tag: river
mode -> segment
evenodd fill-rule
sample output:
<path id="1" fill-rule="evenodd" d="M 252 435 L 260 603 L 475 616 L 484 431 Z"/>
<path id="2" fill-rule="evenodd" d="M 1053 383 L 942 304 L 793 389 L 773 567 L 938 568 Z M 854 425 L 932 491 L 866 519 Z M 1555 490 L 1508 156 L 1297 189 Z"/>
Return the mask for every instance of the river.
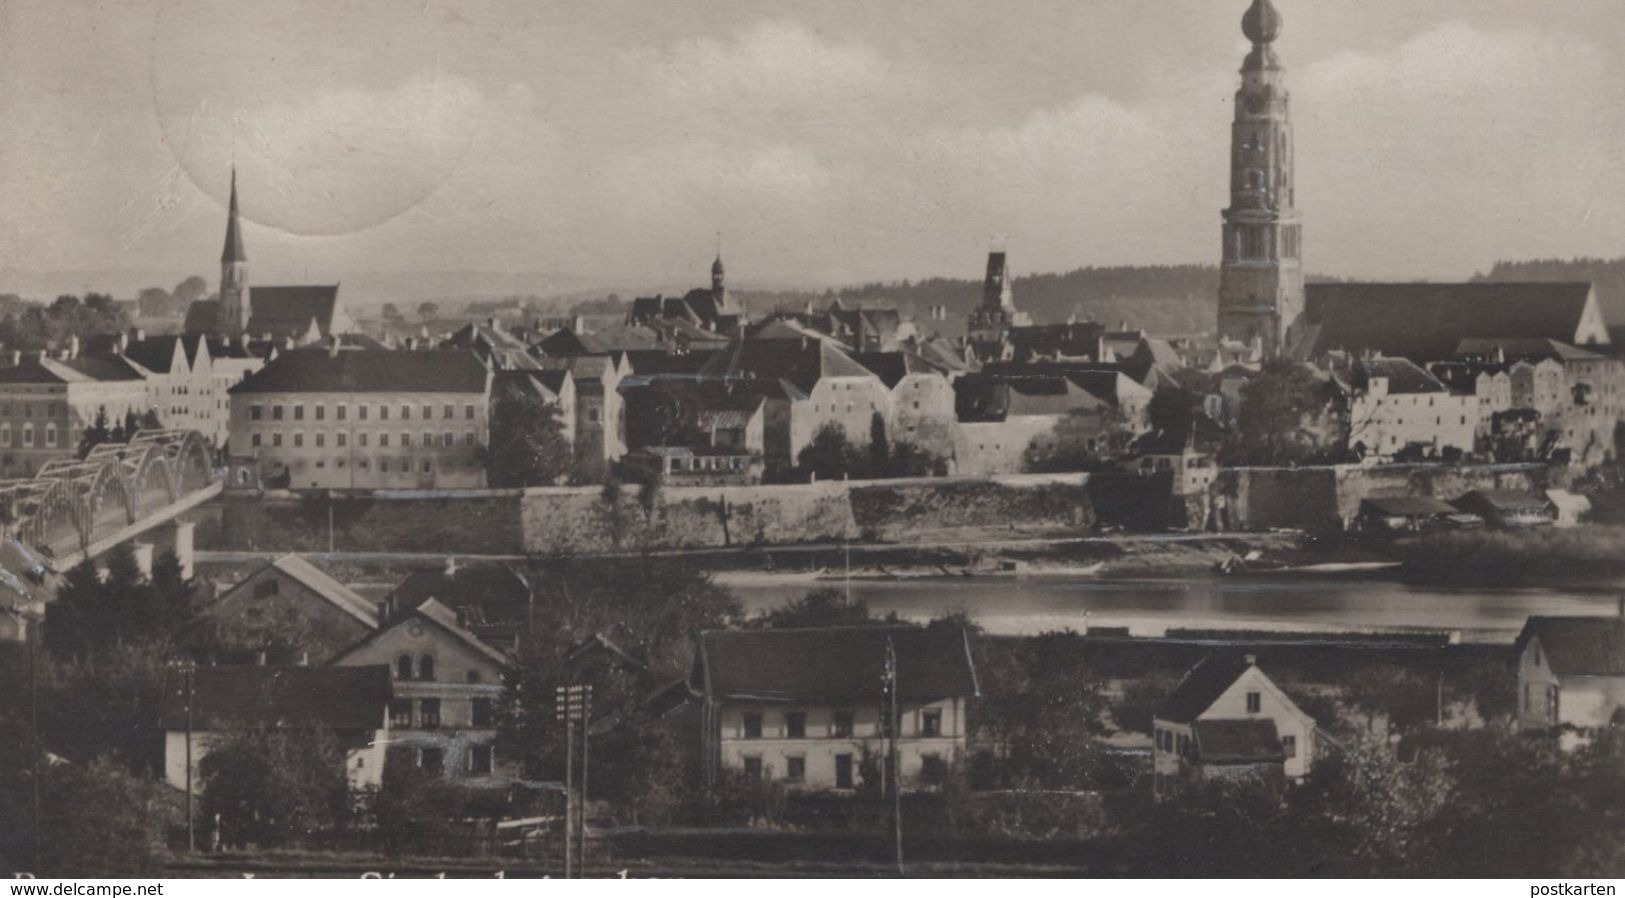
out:
<path id="1" fill-rule="evenodd" d="M 1172 628 L 1225 629 L 1264 629 L 1278 631 L 1459 631 L 1464 642 L 1510 642 L 1530 615 L 1613 615 L 1625 584 L 1615 583 L 1547 588 L 1463 587 L 1412 584 L 1370 575 L 1325 575 L 1271 574 L 1134 579 L 1063 575 L 851 582 L 852 598 L 866 602 L 872 613 L 923 621 L 946 612 L 965 611 L 991 634 L 1026 635 L 1067 628 L 1126 627 L 1135 636 L 1157 636 Z M 739 595 L 750 613 L 774 608 L 817 587 L 843 587 L 839 580 L 814 583 L 726 577 L 720 579 Z"/>

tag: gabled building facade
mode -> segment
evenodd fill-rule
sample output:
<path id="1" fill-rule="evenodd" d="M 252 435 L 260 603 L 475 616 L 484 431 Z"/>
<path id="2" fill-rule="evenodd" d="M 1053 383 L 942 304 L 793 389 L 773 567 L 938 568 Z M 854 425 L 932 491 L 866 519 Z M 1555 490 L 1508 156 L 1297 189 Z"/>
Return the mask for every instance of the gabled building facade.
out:
<path id="1" fill-rule="evenodd" d="M 777 630 L 708 631 L 698 636 L 690 688 L 701 700 L 701 756 L 707 783 L 729 775 L 812 791 L 850 791 L 862 784 L 864 757 L 878 760 L 886 752 L 888 708 L 882 690 L 890 642 L 895 659 L 899 729 L 897 735 L 900 776 L 906 787 L 936 784 L 965 753 L 968 703 L 980 695 L 966 633 L 961 630 L 866 626 Z"/>
<path id="2" fill-rule="evenodd" d="M 1304 712 L 1258 667 L 1255 656 L 1212 654 L 1190 670 L 1153 715 L 1153 762 L 1156 794 L 1170 795 L 1185 781 L 1260 775 L 1268 777 L 1276 773 L 1288 780 L 1298 780 L 1310 773 L 1315 757 L 1315 721 Z M 1261 737 L 1268 730 L 1277 741 L 1269 746 Z"/>
<path id="3" fill-rule="evenodd" d="M 1616 617 L 1529 617 L 1515 645 L 1518 668 L 1518 725 L 1526 731 L 1558 732 L 1567 748 L 1584 743 L 1606 728 L 1625 725 L 1625 602 Z"/>

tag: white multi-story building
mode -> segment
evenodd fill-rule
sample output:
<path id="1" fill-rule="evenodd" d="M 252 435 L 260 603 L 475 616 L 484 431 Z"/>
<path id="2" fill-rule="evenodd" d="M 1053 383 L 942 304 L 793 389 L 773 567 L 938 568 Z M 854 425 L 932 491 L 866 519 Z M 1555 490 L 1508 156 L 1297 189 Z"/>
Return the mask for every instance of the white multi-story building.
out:
<path id="1" fill-rule="evenodd" d="M 1406 359 L 1380 357 L 1357 360 L 1346 374 L 1348 441 L 1350 451 L 1368 460 L 1387 461 L 1409 448 L 1418 449 L 1426 456 L 1439 456 L 1452 449 L 1464 454 L 1473 452 L 1480 419 L 1480 400 L 1475 394 L 1454 392 L 1433 375 Z"/>
<path id="2" fill-rule="evenodd" d="M 481 488 L 487 485 L 482 450 L 487 444 L 492 374 L 473 352 L 466 350 L 390 351 L 308 347 L 287 352 L 231 389 L 231 488 L 283 487 L 294 489 Z"/>
<path id="3" fill-rule="evenodd" d="M 727 772 L 807 790 L 850 790 L 862 784 L 865 759 L 877 764 L 888 750 L 886 720 L 890 710 L 883 691 L 889 646 L 896 665 L 899 774 L 904 784 L 929 785 L 939 781 L 966 750 L 968 701 L 980 694 L 964 630 L 864 626 L 827 628 L 711 631 L 700 634 L 690 686 L 702 697 L 702 756 L 708 782 Z"/>

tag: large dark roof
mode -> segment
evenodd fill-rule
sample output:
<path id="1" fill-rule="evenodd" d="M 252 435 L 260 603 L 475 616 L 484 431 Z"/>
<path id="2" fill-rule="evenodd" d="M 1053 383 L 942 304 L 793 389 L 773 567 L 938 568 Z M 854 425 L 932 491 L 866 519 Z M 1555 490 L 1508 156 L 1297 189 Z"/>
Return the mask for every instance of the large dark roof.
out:
<path id="1" fill-rule="evenodd" d="M 250 310 L 246 329 L 249 334 L 300 338 L 308 332 L 311 321 L 315 321 L 322 337 L 330 336 L 337 300 L 338 284 L 306 286 L 254 286 L 249 289 Z"/>
<path id="2" fill-rule="evenodd" d="M 1178 723 L 1189 723 L 1209 708 L 1252 664 L 1244 655 L 1232 653 L 1214 653 L 1207 657 L 1188 672 L 1183 679 L 1157 710 L 1154 716 L 1158 719 Z"/>
<path id="3" fill-rule="evenodd" d="M 1400 497 L 1374 497 L 1361 500 L 1362 511 L 1369 511 L 1385 517 L 1413 517 L 1446 516 L 1458 514 L 1458 509 L 1447 502 L 1434 497 L 1422 496 L 1402 496 Z"/>
<path id="4" fill-rule="evenodd" d="M 470 350 L 342 350 L 336 352 L 318 351 L 285 353 L 229 391 L 234 394 L 300 392 L 364 392 L 485 393 L 490 372 Z"/>
<path id="5" fill-rule="evenodd" d="M 1625 617 L 1562 617 L 1532 616 L 1527 621 L 1517 643 L 1517 652 L 1521 654 L 1530 637 L 1538 637 L 1549 666 L 1557 674 L 1567 676 L 1625 676 Z"/>
<path id="6" fill-rule="evenodd" d="M 222 730 L 256 727 L 324 725 L 335 730 L 375 730 L 383 727 L 385 710 L 393 689 L 388 666 L 331 667 L 245 667 L 201 667 L 193 673 L 192 726 L 194 730 Z M 184 678 L 177 673 L 170 677 L 161 716 L 161 728 L 168 730 L 185 729 L 187 722 Z"/>
<path id="7" fill-rule="evenodd" d="M 1445 384 L 1433 375 L 1408 359 L 1383 357 L 1357 360 L 1351 372 L 1353 385 L 1360 389 L 1368 389 L 1372 378 L 1387 378 L 1387 392 L 1394 395 L 1405 394 L 1445 393 L 1450 391 Z"/>
<path id="8" fill-rule="evenodd" d="M 895 646 L 899 697 L 908 700 L 931 700 L 980 694 L 965 632 L 960 629 L 875 626 L 798 629 L 709 631 L 700 634 L 696 687 L 716 701 L 836 702 L 869 703 L 880 701 L 888 638 Z"/>
<path id="9" fill-rule="evenodd" d="M 473 564 L 459 567 L 449 574 L 444 570 L 411 572 L 389 595 L 387 600 L 401 607 L 415 608 L 431 597 L 454 609 L 476 607 L 482 610 L 484 618 L 490 620 L 511 620 L 527 606 L 531 599 L 531 589 L 525 579 L 510 567 L 494 564 Z"/>
<path id="10" fill-rule="evenodd" d="M 145 375 L 124 358 L 112 355 L 79 356 L 71 359 L 42 358 L 37 354 L 25 358 L 17 365 L 0 368 L 0 384 L 138 381 L 145 379 Z"/>
<path id="11" fill-rule="evenodd" d="M 889 389 L 894 389 L 903 378 L 912 374 L 946 374 L 945 370 L 939 365 L 911 352 L 903 351 L 892 352 L 861 352 L 852 354 L 851 358 L 880 378 Z"/>
<path id="12" fill-rule="evenodd" d="M 1300 357 L 1317 358 L 1330 351 L 1375 352 L 1422 361 L 1450 358 L 1460 340 L 1471 336 L 1496 339 L 1537 338 L 1574 342 L 1592 289 L 1590 283 L 1505 283 L 1475 282 L 1454 284 L 1401 283 L 1397 284 L 1311 284 L 1307 287 L 1306 324 L 1307 340 Z"/>
<path id="13" fill-rule="evenodd" d="M 873 373 L 826 340 L 808 337 L 801 339 L 739 339 L 716 355 L 702 368 L 702 372 L 710 376 L 785 380 L 809 395 L 823 377 L 876 377 Z"/>
<path id="14" fill-rule="evenodd" d="M 1269 718 L 1249 719 L 1196 720 L 1192 725 L 1197 755 L 1200 763 L 1217 765 L 1280 762 L 1285 760 L 1284 750 L 1274 720 Z"/>

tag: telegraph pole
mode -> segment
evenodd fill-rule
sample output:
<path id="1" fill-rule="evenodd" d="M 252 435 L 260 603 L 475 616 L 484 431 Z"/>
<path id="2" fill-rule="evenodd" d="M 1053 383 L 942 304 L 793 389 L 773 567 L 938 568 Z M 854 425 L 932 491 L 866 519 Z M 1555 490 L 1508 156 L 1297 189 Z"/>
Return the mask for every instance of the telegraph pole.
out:
<path id="1" fill-rule="evenodd" d="M 43 749 L 43 741 L 39 732 L 37 682 L 37 647 L 39 636 L 36 628 L 30 627 L 28 632 L 29 640 L 29 671 L 31 734 L 33 742 L 31 747 L 32 818 L 33 838 L 32 843 L 33 871 L 40 871 L 40 812 L 41 808 L 40 785 L 40 755 Z"/>
<path id="2" fill-rule="evenodd" d="M 186 816 L 188 851 L 195 853 L 194 805 L 193 780 L 193 689 L 195 665 L 188 662 L 183 667 L 185 682 L 186 743 L 185 747 L 186 779 Z"/>
<path id="3" fill-rule="evenodd" d="M 898 739 L 900 724 L 898 704 L 898 681 L 897 660 L 893 641 L 889 636 L 886 645 L 885 670 L 884 678 L 888 702 L 887 717 L 889 741 L 888 754 L 889 778 L 892 786 L 895 860 L 899 876 L 906 875 L 903 856 L 901 808 L 901 794 L 900 761 L 898 751 Z"/>
<path id="4" fill-rule="evenodd" d="M 589 752 L 591 685 L 580 687 L 581 759 L 581 775 L 580 798 L 578 802 L 578 838 L 577 861 L 579 869 L 584 873 L 586 865 L 587 834 L 586 829 L 587 817 Z"/>
<path id="5" fill-rule="evenodd" d="M 585 834 L 587 785 L 588 712 L 592 687 L 583 685 L 555 687 L 556 719 L 565 724 L 566 760 L 565 782 L 566 788 L 566 800 L 564 830 L 564 875 L 567 879 L 577 876 L 585 858 L 586 838 Z M 577 797 L 575 785 L 575 729 L 578 721 L 581 725 L 582 772 L 581 781 L 581 795 Z"/>

